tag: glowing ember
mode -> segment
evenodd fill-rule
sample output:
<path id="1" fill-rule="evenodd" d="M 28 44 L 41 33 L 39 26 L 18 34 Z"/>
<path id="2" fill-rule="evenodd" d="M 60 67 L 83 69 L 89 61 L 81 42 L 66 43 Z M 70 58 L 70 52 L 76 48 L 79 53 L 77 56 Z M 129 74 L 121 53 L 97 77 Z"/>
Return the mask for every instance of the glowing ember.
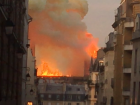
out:
<path id="1" fill-rule="evenodd" d="M 54 70 L 54 71 L 50 69 L 47 63 L 45 62 L 43 62 L 41 70 L 42 74 L 41 72 L 41 76 L 62 76 L 62 73 L 57 70 Z"/>

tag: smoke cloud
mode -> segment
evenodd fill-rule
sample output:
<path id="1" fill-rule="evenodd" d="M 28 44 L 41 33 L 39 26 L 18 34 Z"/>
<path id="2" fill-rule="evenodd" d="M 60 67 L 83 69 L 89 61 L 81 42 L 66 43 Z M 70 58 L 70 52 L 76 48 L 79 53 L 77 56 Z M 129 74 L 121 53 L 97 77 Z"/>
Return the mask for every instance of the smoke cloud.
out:
<path id="1" fill-rule="evenodd" d="M 38 68 L 39 68 L 38 75 L 41 75 L 41 65 L 42 61 L 43 61 L 47 62 L 49 66 L 52 70 L 56 70 L 56 69 L 63 73 L 65 75 L 69 74 L 77 76 L 82 76 L 84 72 L 84 60 L 89 59 L 89 58 L 93 52 L 93 49 L 95 52 L 98 48 L 97 45 L 98 39 L 95 38 L 94 39 L 92 35 L 87 33 L 87 29 L 86 25 L 82 20 L 87 13 L 88 11 L 88 5 L 86 0 L 29 0 L 29 14 L 33 17 L 33 21 L 30 23 L 29 32 L 29 36 L 31 40 L 31 45 L 35 44 L 37 64 Z"/>

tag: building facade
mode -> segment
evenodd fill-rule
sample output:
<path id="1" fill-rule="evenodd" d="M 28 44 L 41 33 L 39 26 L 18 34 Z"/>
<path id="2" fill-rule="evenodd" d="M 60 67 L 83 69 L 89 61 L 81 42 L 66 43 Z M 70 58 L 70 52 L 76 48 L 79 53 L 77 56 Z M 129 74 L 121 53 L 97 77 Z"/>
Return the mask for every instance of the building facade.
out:
<path id="1" fill-rule="evenodd" d="M 106 43 L 106 48 L 104 48 L 105 55 L 104 58 L 105 71 L 104 72 L 104 83 L 103 92 L 104 90 L 103 95 L 103 100 L 106 102 L 103 102 L 107 105 L 113 105 L 113 86 L 112 88 L 113 83 L 112 83 L 114 79 L 114 44 L 113 40 L 115 36 L 113 32 L 111 32 L 108 36 L 108 41 Z"/>
<path id="2" fill-rule="evenodd" d="M 61 84 L 59 83 L 55 84 L 57 83 L 48 83 L 43 79 L 41 80 L 40 78 L 38 86 L 39 94 L 38 93 L 39 97 L 40 100 L 39 100 L 42 105 L 84 105 L 85 101 L 85 89 L 84 85 L 74 85 L 62 83 Z"/>
<path id="3" fill-rule="evenodd" d="M 0 73 L 0 79 L 1 83 L 0 90 L 0 104 L 3 105 L 21 105 L 23 101 L 22 100 L 23 96 L 22 95 L 22 86 L 25 86 L 25 81 L 23 84 L 22 79 L 23 62 L 24 64 L 25 62 L 25 60 L 23 60 L 23 54 L 26 54 L 25 44 L 26 44 L 24 39 L 25 35 L 27 38 L 27 34 L 25 33 L 24 32 L 24 18 L 26 15 L 25 11 L 26 5 L 25 7 L 26 1 L 27 0 L 0 0 L 0 68 L 1 66 Z M 25 87 L 24 90 L 25 92 Z"/>
<path id="4" fill-rule="evenodd" d="M 28 49 L 27 65 L 27 68 L 28 66 L 26 73 L 26 75 L 28 79 L 26 81 L 26 93 L 25 91 L 26 95 L 26 99 L 25 104 L 28 105 L 38 105 L 38 98 L 37 95 L 38 97 L 37 90 L 37 86 L 36 82 L 37 76 L 37 72 L 35 62 L 36 64 L 35 60 L 36 62 L 34 55 L 33 57 L 33 53 L 31 49 L 29 48 Z"/>
<path id="5" fill-rule="evenodd" d="M 99 72 L 101 68 L 103 72 L 104 66 L 100 64 L 104 62 L 102 62 L 105 54 L 103 50 L 105 48 L 102 48 L 98 50 L 97 53 L 97 57 L 94 63 L 92 58 L 91 61 L 90 70 L 90 74 L 91 78 L 90 76 L 89 91 L 89 99 L 88 97 L 89 103 L 87 104 L 92 105 L 98 105 L 100 103 L 100 99 L 98 99 L 102 96 L 101 95 L 99 92 L 100 88 L 99 90 L 99 83 L 100 85 L 99 80 Z"/>
<path id="6" fill-rule="evenodd" d="M 140 77 L 139 79 L 140 75 L 140 64 L 139 66 L 140 58 L 140 14 L 137 14 L 135 18 L 135 25 L 134 32 L 132 38 L 133 45 L 132 58 L 132 65 L 131 80 L 131 87 L 130 91 L 131 89 L 130 98 L 130 104 L 133 105 L 139 105 L 140 103 L 140 99 L 139 101 L 140 95 Z M 139 9 L 140 11 L 140 8 Z"/>
<path id="7" fill-rule="evenodd" d="M 134 10 L 133 5 L 137 3 L 136 0 L 121 0 L 120 6 L 119 6 L 117 10 L 116 9 L 115 21 L 112 25 L 115 31 L 116 38 L 114 41 L 115 45 L 114 49 L 115 53 L 114 58 L 114 90 L 113 88 L 114 105 L 129 105 L 130 101 L 130 86 L 131 74 L 132 68 L 131 64 L 132 58 L 132 51 L 133 47 L 132 42 L 131 42 L 134 25 L 134 21 L 133 16 L 134 18 L 133 8 Z"/>

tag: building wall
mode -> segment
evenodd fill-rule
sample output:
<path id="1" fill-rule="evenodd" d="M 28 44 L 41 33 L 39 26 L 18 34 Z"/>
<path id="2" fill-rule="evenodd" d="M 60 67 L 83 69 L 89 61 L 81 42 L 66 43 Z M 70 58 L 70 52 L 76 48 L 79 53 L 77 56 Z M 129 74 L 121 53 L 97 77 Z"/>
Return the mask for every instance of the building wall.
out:
<path id="1" fill-rule="evenodd" d="M 140 43 L 140 40 L 136 40 L 138 41 L 134 41 L 133 44 L 134 46 L 132 58 L 132 69 L 131 84 L 131 102 L 130 100 L 131 105 L 133 105 L 134 101 L 135 103 L 135 105 L 139 105 L 140 103 L 140 99 L 139 101 L 140 95 L 140 77 L 139 79 L 140 75 L 140 64 L 139 66 L 140 58 L 140 45 L 139 47 Z M 135 62 L 135 55 L 136 57 L 135 52 L 136 48 L 138 50 L 137 55 L 137 62 Z M 135 63 L 137 63 L 137 68 L 135 73 L 134 71 L 135 67 Z M 134 84 L 135 82 L 135 86 L 134 88 Z"/>
<path id="2" fill-rule="evenodd" d="M 113 97 L 113 88 L 111 86 L 111 79 L 114 78 L 114 51 L 108 51 L 105 55 L 105 63 L 107 63 L 107 65 L 105 67 L 105 78 L 104 76 L 105 82 L 104 91 L 104 95 L 107 99 L 107 101 L 106 105 L 110 105 L 111 101 L 111 97 Z"/>
<path id="3" fill-rule="evenodd" d="M 28 57 L 27 53 L 23 55 L 23 64 L 22 68 L 23 66 L 22 70 L 23 68 L 22 73 L 22 105 L 25 105 L 26 103 L 25 104 L 26 98 L 25 99 L 26 95 L 26 77 L 27 63 L 27 55 Z M 25 0 L 24 5 L 25 5 L 25 9 L 24 22 L 23 21 L 24 27 L 24 33 L 23 31 L 24 35 L 23 37 L 24 41 L 23 39 L 23 45 L 26 51 L 27 51 L 26 43 L 27 45 L 28 43 L 28 0 Z"/>
<path id="4" fill-rule="evenodd" d="M 126 45 L 130 45 L 131 44 L 130 40 L 132 39 L 133 26 L 129 27 L 130 28 L 126 27 L 125 26 L 128 21 L 129 25 L 131 23 L 133 24 L 132 14 L 133 10 L 131 2 L 132 4 L 132 1 L 130 0 L 125 0 L 125 2 L 122 2 L 122 3 L 119 8 L 119 15 L 120 16 L 116 15 L 116 22 L 117 26 L 114 27 L 115 31 L 117 31 L 117 42 L 115 46 L 115 55 L 114 59 L 115 63 L 114 70 L 114 91 L 113 89 L 114 95 L 114 105 L 129 105 L 130 95 L 130 81 L 131 73 L 125 73 L 122 71 L 126 68 L 130 68 L 131 70 L 131 60 L 132 50 L 127 51 L 125 50 L 124 49 Z M 121 18 L 122 16 L 124 17 L 123 19 Z M 131 3 L 131 7 L 130 5 Z M 124 8 L 121 8 L 122 7 Z M 123 13 L 125 14 L 122 14 Z"/>
<path id="5" fill-rule="evenodd" d="M 5 105 L 11 104 L 12 105 L 17 105 L 23 103 L 21 102 L 22 96 L 22 69 L 23 59 L 21 55 L 21 58 L 18 57 L 17 51 L 20 49 L 22 54 L 26 53 L 25 49 L 23 46 L 23 40 L 24 33 L 23 35 L 24 25 L 23 23 L 24 19 L 23 20 L 24 14 L 25 13 L 21 14 L 24 7 L 24 1 L 18 0 L 14 0 L 16 2 L 12 2 L 14 1 L 12 0 L 0 0 L 0 4 L 4 5 L 4 6 L 0 6 L 0 65 L 1 69 L 0 74 L 1 81 L 0 94 L 0 104 Z M 15 25 L 13 32 L 13 34 L 9 36 L 5 34 L 5 23 L 8 17 Z M 15 5 L 12 7 L 6 6 L 7 5 Z M 10 16 L 7 11 L 11 11 L 11 12 Z M 12 36 L 14 37 L 9 37 Z M 19 46 L 21 47 L 18 47 Z"/>
<path id="6" fill-rule="evenodd" d="M 91 72 L 90 74 L 90 78 L 92 82 L 91 85 L 89 83 L 89 90 L 88 94 L 90 97 L 89 96 L 88 101 L 89 105 L 94 105 L 96 103 L 97 99 L 96 95 L 98 95 L 94 92 L 96 92 L 95 89 L 95 83 L 97 83 L 98 72 Z M 92 83 L 93 83 L 93 84 L 92 85 Z"/>
<path id="7" fill-rule="evenodd" d="M 27 103 L 28 102 L 30 102 L 28 101 L 33 102 L 33 105 L 38 105 L 37 94 L 37 88 L 35 82 L 36 76 L 34 75 L 35 69 L 35 57 L 33 56 L 30 48 L 28 48 L 28 54 L 27 63 L 27 67 L 29 67 L 28 71 L 26 72 L 29 73 L 31 78 L 30 77 L 30 81 L 26 81 L 26 105 Z M 32 88 L 34 93 L 32 94 L 30 94 L 30 91 Z"/>
<path id="8" fill-rule="evenodd" d="M 123 26 L 121 25 L 115 30 L 120 34 L 117 34 L 117 43 L 115 47 L 115 51 L 114 62 L 115 63 L 114 70 L 114 91 L 113 89 L 114 97 L 114 105 L 121 105 L 122 103 L 122 78 L 123 74 L 122 70 L 123 72 L 122 65 L 122 56 L 123 52 L 122 37 L 123 37 L 122 35 L 122 31 L 123 27 L 122 29 Z"/>

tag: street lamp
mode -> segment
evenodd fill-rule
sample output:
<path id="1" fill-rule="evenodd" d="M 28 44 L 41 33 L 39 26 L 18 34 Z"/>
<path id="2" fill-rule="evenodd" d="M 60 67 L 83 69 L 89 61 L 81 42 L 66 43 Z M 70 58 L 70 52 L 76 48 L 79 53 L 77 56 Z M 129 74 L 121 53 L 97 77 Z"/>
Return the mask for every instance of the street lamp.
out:
<path id="1" fill-rule="evenodd" d="M 30 46 L 30 39 L 28 39 L 28 44 L 26 44 L 26 47 L 29 48 Z"/>
<path id="2" fill-rule="evenodd" d="M 102 60 L 99 61 L 99 66 L 104 66 L 104 61 Z"/>
<path id="3" fill-rule="evenodd" d="M 6 21 L 5 26 L 5 31 L 7 35 L 9 35 L 13 34 L 13 29 L 15 25 L 14 24 L 10 19 L 9 17 Z"/>
<path id="4" fill-rule="evenodd" d="M 32 95 L 33 95 L 34 92 L 32 88 L 30 91 L 31 96 Z"/>
<path id="5" fill-rule="evenodd" d="M 30 81 L 30 77 L 31 78 L 29 73 L 27 74 L 26 75 L 26 80 L 29 81 Z"/>

